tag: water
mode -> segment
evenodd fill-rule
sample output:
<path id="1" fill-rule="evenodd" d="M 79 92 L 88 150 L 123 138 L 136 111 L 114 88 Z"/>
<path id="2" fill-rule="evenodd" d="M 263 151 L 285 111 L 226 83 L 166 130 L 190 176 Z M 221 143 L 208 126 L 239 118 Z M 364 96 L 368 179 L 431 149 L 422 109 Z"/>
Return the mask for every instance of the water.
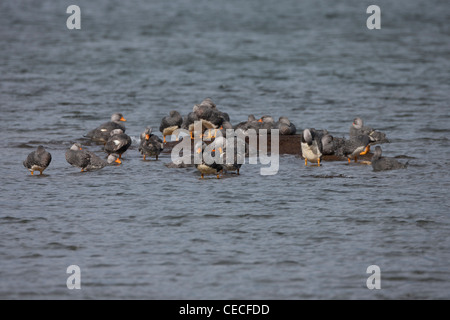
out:
<path id="1" fill-rule="evenodd" d="M 0 4 L 0 84 L 1 132 L 0 299 L 446 299 L 450 298 L 449 154 L 450 41 L 449 32 L 450 9 L 446 1 L 377 1 L 382 11 L 382 30 L 367 30 L 365 10 L 372 2 L 350 1 L 338 4 L 331 1 L 127 1 L 79 1 L 83 29 L 69 31 L 66 27 L 68 1 L 5 1 Z M 148 124 L 157 130 L 161 118 L 174 108 L 185 114 L 206 97 L 212 97 L 220 109 L 229 113 L 233 124 L 245 120 L 248 114 L 286 116 L 300 128 L 325 128 L 337 136 L 347 136 L 352 119 L 360 115 L 367 124 L 386 132 L 392 143 L 383 145 L 384 156 L 403 156 L 411 165 L 405 170 L 376 173 L 368 166 L 325 161 L 322 167 L 305 167 L 301 159 L 292 155 L 281 155 L 278 175 L 260 176 L 261 165 L 243 165 L 240 176 L 200 180 L 196 169 L 169 169 L 163 165 L 171 160 L 167 153 L 158 161 L 142 162 L 137 149 L 139 135 Z M 125 153 L 123 166 L 83 174 L 64 161 L 65 150 L 92 128 L 108 120 L 112 112 L 122 112 L 128 120 L 126 127 L 135 144 Z M 21 162 L 40 143 L 54 156 L 44 176 L 31 176 Z M 66 268 L 73 263 L 81 267 L 81 290 L 68 290 Z M 381 270 L 381 290 L 367 290 L 367 266 L 378 265 Z M 101 147 L 94 144 L 85 147 L 101 155 Z"/>

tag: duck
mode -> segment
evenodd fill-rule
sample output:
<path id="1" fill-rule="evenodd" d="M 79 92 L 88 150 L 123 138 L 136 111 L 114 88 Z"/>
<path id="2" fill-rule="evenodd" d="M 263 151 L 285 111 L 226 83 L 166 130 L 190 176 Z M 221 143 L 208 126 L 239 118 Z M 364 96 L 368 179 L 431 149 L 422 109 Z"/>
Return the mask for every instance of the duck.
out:
<path id="1" fill-rule="evenodd" d="M 127 151 L 127 150 L 131 145 L 132 141 L 131 138 L 120 129 L 115 129 L 110 133 L 110 137 L 106 143 L 104 147 L 104 151 L 109 154 L 118 154 L 119 158 L 120 160 L 122 155 L 122 154 Z"/>
<path id="2" fill-rule="evenodd" d="M 386 134 L 382 132 L 376 130 L 371 127 L 367 126 L 364 126 L 364 122 L 363 121 L 360 117 L 356 117 L 353 121 L 349 131 L 349 134 L 350 138 L 359 136 L 364 135 L 368 135 L 371 141 L 371 144 L 388 142 L 390 141 L 386 138 Z"/>
<path id="3" fill-rule="evenodd" d="M 264 115 L 257 121 L 260 123 L 259 130 L 264 129 L 268 130 L 267 131 L 267 134 L 270 134 L 272 129 L 274 128 L 275 124 L 273 117 L 269 115 Z"/>
<path id="4" fill-rule="evenodd" d="M 223 122 L 229 122 L 231 121 L 230 118 L 229 114 L 225 112 L 219 111 L 223 120 Z M 223 126 L 223 123 L 222 124 Z"/>
<path id="5" fill-rule="evenodd" d="M 183 119 L 179 112 L 175 110 L 171 110 L 173 111 L 170 111 L 169 116 L 164 117 L 161 121 L 159 129 L 160 131 L 163 135 L 163 143 L 166 143 L 166 136 L 168 135 L 172 135 L 174 131 L 175 131 L 181 127 L 183 123 Z M 176 141 L 178 141 L 178 137 L 177 135 Z"/>
<path id="6" fill-rule="evenodd" d="M 251 118 L 250 117 L 245 128 L 244 132 L 248 132 L 248 130 L 253 130 L 257 133 L 258 133 L 260 128 L 261 128 L 262 124 L 263 121 L 261 119 L 259 120 L 254 119 L 254 117 Z M 250 116 L 252 116 L 251 114 Z"/>
<path id="7" fill-rule="evenodd" d="M 153 134 L 152 133 L 152 129 L 151 127 L 147 127 L 140 137 L 140 145 L 138 150 L 140 151 L 143 156 L 143 160 L 146 160 L 146 156 L 155 156 L 157 161 L 159 155 L 164 148 L 164 144 L 162 140 L 157 136 Z"/>
<path id="8" fill-rule="evenodd" d="M 340 138 L 332 136 L 332 135 L 328 133 L 323 136 L 321 140 L 322 144 L 322 154 L 325 155 L 336 155 L 337 150 L 338 150 L 342 147 L 345 140 L 344 138 Z"/>
<path id="9" fill-rule="evenodd" d="M 88 151 L 85 152 L 90 156 L 90 160 L 88 165 L 85 169 L 85 171 L 89 171 L 98 170 L 103 168 L 107 166 L 111 166 L 119 164 L 119 165 L 122 163 L 117 154 L 109 154 L 106 160 L 106 161 L 102 159 L 98 156 L 92 152 Z"/>
<path id="10" fill-rule="evenodd" d="M 247 127 L 249 123 L 254 122 L 258 122 L 253 114 L 249 114 L 251 115 L 248 115 L 247 121 L 243 121 L 233 126 L 233 129 L 236 130 L 238 129 L 247 130 Z"/>
<path id="11" fill-rule="evenodd" d="M 24 167 L 28 169 L 31 173 L 31 175 L 34 175 L 34 171 L 39 171 L 41 176 L 43 172 L 50 164 L 52 159 L 52 158 L 51 154 L 41 145 L 39 145 L 36 150 L 28 154 L 27 158 L 23 161 L 23 163 Z"/>
<path id="12" fill-rule="evenodd" d="M 371 165 L 374 171 L 378 172 L 379 171 L 393 170 L 398 169 L 402 169 L 407 168 L 408 164 L 408 162 L 406 163 L 402 163 L 392 158 L 390 158 L 382 157 L 382 150 L 380 146 L 376 146 L 375 149 L 374 154 L 372 157 L 371 161 Z"/>
<path id="13" fill-rule="evenodd" d="M 248 115 L 248 120 L 243 122 L 239 123 L 233 127 L 236 132 L 240 131 L 244 134 L 246 134 L 250 131 L 247 130 L 252 130 L 256 133 L 258 132 L 261 127 L 263 121 L 261 119 L 257 120 L 253 114 L 249 114 L 251 115 Z"/>
<path id="14" fill-rule="evenodd" d="M 181 127 L 181 128 L 185 130 L 189 130 L 189 126 L 194 123 L 194 122 L 199 120 L 199 119 L 196 114 L 192 111 L 193 112 L 189 112 L 183 119 L 183 121 Z M 192 136 L 191 137 L 192 139 Z"/>
<path id="15" fill-rule="evenodd" d="M 203 119 L 208 120 L 212 117 L 213 111 L 213 110 L 209 104 L 196 104 L 195 106 L 194 104 L 193 111 L 194 113 L 198 119 Z"/>
<path id="16" fill-rule="evenodd" d="M 227 133 L 226 134 L 227 130 L 233 130 L 233 128 L 232 124 L 228 121 L 224 121 L 222 125 L 219 129 L 220 130 L 223 137 L 226 137 Z M 216 133 L 214 137 L 215 137 L 219 134 Z"/>
<path id="17" fill-rule="evenodd" d="M 201 120 L 196 121 L 189 125 L 188 130 L 192 139 L 194 139 L 195 135 L 196 134 L 201 137 L 203 137 L 204 132 L 211 129 L 212 130 L 217 129 L 217 126 L 213 124 L 213 123 L 209 121 L 204 119 L 199 119 Z M 196 132 L 197 126 L 200 126 L 200 132 Z"/>
<path id="18" fill-rule="evenodd" d="M 204 99 L 200 104 L 200 105 L 204 105 L 209 107 L 213 109 L 216 109 L 216 105 L 211 98 L 208 97 Z"/>
<path id="19" fill-rule="evenodd" d="M 193 111 L 199 119 L 203 119 L 208 121 L 212 123 L 217 127 L 221 127 L 224 121 L 230 121 L 229 115 L 217 109 L 216 105 L 210 98 L 206 98 L 199 104 L 193 106 Z"/>
<path id="20" fill-rule="evenodd" d="M 110 132 L 115 129 L 121 129 L 124 133 L 126 130 L 125 126 L 120 122 L 125 122 L 126 120 L 121 113 L 114 113 L 111 117 L 111 121 L 104 123 L 98 127 L 86 134 L 86 137 L 91 139 L 92 140 L 97 142 L 101 142 L 106 143 L 110 136 Z"/>
<path id="21" fill-rule="evenodd" d="M 322 143 L 323 131 L 318 131 L 313 128 L 304 129 L 301 138 L 301 147 L 302 155 L 305 160 L 305 167 L 308 161 L 315 162 L 320 166 L 320 162 L 323 154 Z"/>
<path id="22" fill-rule="evenodd" d="M 238 157 L 238 147 L 237 149 L 238 137 L 233 137 L 232 143 L 234 144 L 232 150 L 228 150 L 227 146 L 227 142 L 222 136 L 215 139 L 213 143 L 215 144 L 214 150 L 216 150 L 216 152 L 220 152 L 220 157 L 223 170 L 227 172 L 236 172 L 237 175 L 240 175 L 240 169 L 245 160 L 245 155 L 242 155 L 242 157 Z M 245 147 L 245 141 L 241 141 L 244 143 Z M 230 151 L 232 153 L 230 156 Z"/>
<path id="23" fill-rule="evenodd" d="M 211 164 L 207 164 L 204 160 L 203 153 L 205 149 L 206 145 L 206 143 L 202 141 L 198 141 L 195 146 L 195 150 L 196 154 L 200 156 L 200 161 L 195 161 L 195 166 L 197 169 L 201 174 L 201 179 L 203 179 L 205 174 L 215 174 L 218 180 L 220 177 L 219 172 L 223 171 L 223 167 L 222 165 L 215 162 Z M 214 152 L 217 152 L 215 151 L 210 155 L 213 157 L 215 156 Z"/>
<path id="24" fill-rule="evenodd" d="M 349 163 L 351 162 L 351 159 L 354 159 L 354 162 L 357 162 L 359 155 L 363 155 L 367 154 L 370 150 L 370 145 L 371 140 L 368 135 L 358 135 L 360 136 L 355 136 L 343 141 L 342 145 L 338 151 L 337 150 L 338 155 L 343 156 L 347 158 Z"/>
<path id="25" fill-rule="evenodd" d="M 231 123 L 227 121 L 225 121 L 221 124 L 223 125 L 219 128 L 208 128 L 204 131 L 203 135 L 203 139 L 207 140 L 219 137 L 226 137 L 226 133 L 228 129 L 233 129 L 233 127 Z"/>
<path id="26" fill-rule="evenodd" d="M 296 132 L 296 126 L 292 123 L 290 121 L 287 117 L 283 116 L 281 116 L 278 121 L 279 122 L 275 123 L 274 128 L 279 130 L 279 134 L 282 135 L 294 135 Z"/>
<path id="27" fill-rule="evenodd" d="M 77 143 L 75 143 L 66 151 L 65 156 L 67 162 L 73 166 L 81 168 L 81 172 L 84 172 L 90 162 L 90 156 L 87 152 L 83 151 L 81 144 Z"/>
<path id="28" fill-rule="evenodd" d="M 111 165 L 115 163 L 121 164 L 121 160 L 117 156 L 113 154 L 109 155 L 107 161 L 103 160 L 92 152 L 83 150 L 83 149 L 80 143 L 75 143 L 66 151 L 65 155 L 66 161 L 71 165 L 75 167 L 81 168 L 81 172 L 93 170 L 100 169 L 108 165 Z"/>

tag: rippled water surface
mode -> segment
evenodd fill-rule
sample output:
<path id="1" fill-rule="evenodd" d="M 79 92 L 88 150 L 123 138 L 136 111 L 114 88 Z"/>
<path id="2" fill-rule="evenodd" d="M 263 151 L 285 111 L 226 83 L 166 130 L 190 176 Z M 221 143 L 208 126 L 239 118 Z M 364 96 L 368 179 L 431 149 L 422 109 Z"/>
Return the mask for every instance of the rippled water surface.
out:
<path id="1" fill-rule="evenodd" d="M 72 1 L 1 1 L 0 6 L 0 90 L 1 130 L 0 299 L 432 299 L 450 299 L 449 138 L 450 7 L 446 1 L 377 1 L 382 11 L 382 30 L 368 30 L 366 8 L 372 3 L 361 1 L 193 1 L 80 1 L 82 30 L 66 29 L 66 9 Z M 170 162 L 170 154 L 164 154 L 159 161 L 142 161 L 137 150 L 140 132 L 149 124 L 157 131 L 162 117 L 175 108 L 185 115 L 205 97 L 211 97 L 221 110 L 228 112 L 234 124 L 246 119 L 248 114 L 286 116 L 300 129 L 311 127 L 328 129 L 333 135 L 346 136 L 354 116 L 361 116 L 367 124 L 387 133 L 391 143 L 382 145 L 384 154 L 410 163 L 406 170 L 375 173 L 370 166 L 326 161 L 322 167 L 305 166 L 302 159 L 294 155 L 281 155 L 278 175 L 260 176 L 261 165 L 243 165 L 240 176 L 228 175 L 226 179 L 200 179 L 196 169 L 168 169 L 164 164 Z M 81 140 L 85 132 L 108 120 L 112 112 L 122 112 L 127 119 L 127 131 L 134 143 L 124 156 L 124 165 L 83 174 L 65 162 L 64 153 L 73 142 L 82 141 L 87 149 L 102 155 L 101 146 Z M 21 163 L 40 143 L 54 156 L 44 176 L 31 176 Z M 73 263 L 81 268 L 81 290 L 68 290 L 66 268 Z M 367 290 L 367 266 L 378 265 L 381 270 L 381 290 Z"/>

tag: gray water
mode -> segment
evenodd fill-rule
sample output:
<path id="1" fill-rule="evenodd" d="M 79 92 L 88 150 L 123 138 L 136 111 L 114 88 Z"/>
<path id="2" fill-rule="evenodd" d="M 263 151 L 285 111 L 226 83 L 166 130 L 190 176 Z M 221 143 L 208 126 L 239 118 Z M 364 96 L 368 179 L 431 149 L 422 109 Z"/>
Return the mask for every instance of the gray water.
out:
<path id="1" fill-rule="evenodd" d="M 0 1 L 0 90 L 1 130 L 0 299 L 450 299 L 449 141 L 450 55 L 450 8 L 447 1 L 304 1 L 80 1 Z M 311 127 L 326 129 L 336 136 L 346 136 L 354 116 L 362 117 L 366 124 L 385 132 L 392 143 L 382 145 L 383 154 L 410 163 L 406 170 L 375 173 L 370 166 L 326 161 L 322 167 L 305 166 L 302 159 L 293 155 L 281 155 L 279 173 L 271 176 L 260 175 L 261 165 L 243 165 L 240 175 L 200 180 L 196 168 L 170 169 L 163 165 L 171 161 L 168 153 L 156 161 L 142 161 L 137 149 L 139 135 L 148 124 L 157 132 L 161 118 L 174 108 L 185 114 L 206 97 L 211 97 L 221 110 L 228 112 L 233 124 L 245 120 L 248 114 L 286 116 L 300 129 Z M 63 154 L 73 142 L 82 141 L 87 149 L 102 155 L 102 147 L 82 140 L 84 134 L 109 119 L 112 112 L 122 112 L 127 119 L 127 133 L 133 137 L 133 146 L 125 153 L 123 165 L 83 174 L 66 162 Z M 54 157 L 44 176 L 31 176 L 21 163 L 41 143 Z M 66 8 L 73 3 L 81 7 L 81 30 L 66 29 Z M 381 30 L 366 29 L 366 8 L 373 3 L 381 7 Z M 68 290 L 66 267 L 75 264 L 81 268 L 81 290 Z M 369 290 L 366 285 L 368 265 L 379 265 L 381 272 L 381 290 Z"/>

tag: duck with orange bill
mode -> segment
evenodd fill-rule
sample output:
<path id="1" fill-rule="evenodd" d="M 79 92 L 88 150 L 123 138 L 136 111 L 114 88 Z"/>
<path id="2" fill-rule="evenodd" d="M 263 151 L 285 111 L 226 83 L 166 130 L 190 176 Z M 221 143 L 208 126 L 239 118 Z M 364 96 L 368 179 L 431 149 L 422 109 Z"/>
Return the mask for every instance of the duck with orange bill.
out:
<path id="1" fill-rule="evenodd" d="M 249 114 L 248 117 L 247 121 L 243 121 L 233 126 L 234 131 L 235 130 L 240 129 L 244 131 L 245 131 L 251 128 L 256 130 L 260 126 L 260 122 L 258 122 L 253 114 Z"/>
<path id="2" fill-rule="evenodd" d="M 245 160 L 245 149 L 243 154 L 239 154 L 239 149 L 238 144 L 241 143 L 244 148 L 246 148 L 245 141 L 237 137 L 234 137 L 226 139 L 222 136 L 220 136 L 213 141 L 215 151 L 220 153 L 220 157 L 223 169 L 226 172 L 236 172 L 237 175 L 240 175 L 240 169 Z M 228 149 L 227 147 L 227 139 L 228 143 L 232 142 Z"/>
<path id="3" fill-rule="evenodd" d="M 115 129 L 121 129 L 124 133 L 126 130 L 125 126 L 120 122 L 125 122 L 126 120 L 121 113 L 114 113 L 111 117 L 111 121 L 104 123 L 87 134 L 86 137 L 91 139 L 93 141 L 106 143 L 110 136 L 111 131 Z"/>
<path id="4" fill-rule="evenodd" d="M 155 156 L 158 161 L 158 157 L 161 152 L 164 148 L 164 144 L 162 140 L 157 136 L 153 134 L 152 133 L 152 129 L 151 127 L 147 127 L 143 133 L 141 133 L 140 138 L 140 145 L 138 149 L 143 156 L 143 160 L 146 160 L 147 155 L 151 157 Z"/>
<path id="5" fill-rule="evenodd" d="M 273 117 L 269 115 L 264 115 L 257 121 L 261 124 L 260 125 L 259 129 L 266 129 L 268 134 L 270 134 L 270 130 L 273 129 L 274 129 L 275 123 Z"/>
<path id="6" fill-rule="evenodd" d="M 108 156 L 107 162 L 103 160 L 92 152 L 83 149 L 80 143 L 75 143 L 66 151 L 65 156 L 67 162 L 72 166 L 80 168 L 82 172 L 100 169 L 108 165 L 121 164 L 121 160 L 117 156 L 112 154 Z"/>
<path id="7" fill-rule="evenodd" d="M 107 166 L 113 166 L 120 165 L 122 162 L 116 154 L 109 154 L 106 160 L 101 159 L 100 157 L 93 153 L 89 151 L 85 151 L 90 155 L 90 162 L 88 166 L 87 166 L 85 170 L 88 171 L 92 171 L 101 169 Z"/>

